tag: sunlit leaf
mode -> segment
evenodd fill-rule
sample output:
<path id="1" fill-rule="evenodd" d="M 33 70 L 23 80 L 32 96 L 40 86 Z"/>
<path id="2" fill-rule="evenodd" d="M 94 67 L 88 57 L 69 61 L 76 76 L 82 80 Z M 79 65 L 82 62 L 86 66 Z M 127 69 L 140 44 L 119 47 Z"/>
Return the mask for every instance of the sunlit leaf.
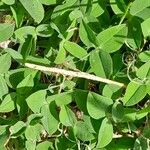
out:
<path id="1" fill-rule="evenodd" d="M 96 147 L 98 148 L 102 148 L 109 144 L 111 142 L 113 135 L 113 127 L 110 121 L 106 118 L 104 119 L 103 120 L 99 130 L 98 137 L 98 142 Z"/>
<path id="2" fill-rule="evenodd" d="M 127 106 L 131 106 L 136 104 L 142 100 L 146 95 L 147 90 L 146 89 L 146 85 L 138 83 L 132 82 L 130 82 L 127 87 L 126 92 L 123 99 L 123 103 Z"/>

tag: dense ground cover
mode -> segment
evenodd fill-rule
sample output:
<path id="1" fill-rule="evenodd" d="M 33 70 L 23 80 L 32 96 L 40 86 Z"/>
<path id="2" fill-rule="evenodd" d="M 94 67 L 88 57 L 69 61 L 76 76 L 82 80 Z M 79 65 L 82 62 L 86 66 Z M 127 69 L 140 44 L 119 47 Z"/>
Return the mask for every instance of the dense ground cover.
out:
<path id="1" fill-rule="evenodd" d="M 0 109 L 0 150 L 85 150 L 125 150 L 129 149 L 142 150 L 146 150 L 150 149 L 150 131 L 149 116 L 150 108 L 149 104 L 150 100 L 150 38 L 150 0 L 1 0 L 0 3 Z"/>

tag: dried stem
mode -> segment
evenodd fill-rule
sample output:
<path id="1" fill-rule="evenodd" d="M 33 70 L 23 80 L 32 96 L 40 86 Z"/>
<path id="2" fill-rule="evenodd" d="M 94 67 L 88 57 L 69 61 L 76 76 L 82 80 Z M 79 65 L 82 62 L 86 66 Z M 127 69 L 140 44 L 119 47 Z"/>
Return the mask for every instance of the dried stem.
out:
<path id="1" fill-rule="evenodd" d="M 49 72 L 61 74 L 65 76 L 69 76 L 74 77 L 83 78 L 96 81 L 102 82 L 104 83 L 117 85 L 121 87 L 122 87 L 126 86 L 122 83 L 114 81 L 100 77 L 93 75 L 83 72 L 73 71 L 62 69 L 57 68 L 53 67 L 47 67 L 34 64 L 29 63 L 25 63 L 25 65 L 26 67 L 38 70 L 45 72 Z"/>

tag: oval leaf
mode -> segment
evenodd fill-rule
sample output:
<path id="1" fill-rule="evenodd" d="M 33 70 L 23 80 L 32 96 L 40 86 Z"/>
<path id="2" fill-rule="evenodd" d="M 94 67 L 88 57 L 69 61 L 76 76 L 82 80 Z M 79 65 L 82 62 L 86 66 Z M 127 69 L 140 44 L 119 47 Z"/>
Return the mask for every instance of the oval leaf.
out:
<path id="1" fill-rule="evenodd" d="M 141 43 L 143 39 L 142 40 L 143 36 L 142 33 L 141 24 L 139 18 L 136 17 L 132 17 L 128 23 L 128 31 L 127 40 L 126 40 L 129 45 L 133 48 L 136 49 L 140 49 Z"/>
<path id="2" fill-rule="evenodd" d="M 11 65 L 11 58 L 9 54 L 7 53 L 5 54 L 0 56 L 0 64 L 2 64 L 0 68 L 0 74 L 2 74 L 7 73 Z"/>
<path id="3" fill-rule="evenodd" d="M 104 147 L 110 143 L 113 137 L 113 126 L 112 125 L 106 117 L 102 122 L 101 126 L 99 130 L 98 138 L 98 142 L 96 147 L 99 148 L 100 148 Z"/>
<path id="4" fill-rule="evenodd" d="M 67 42 L 64 42 L 64 47 L 69 53 L 78 58 L 81 59 L 87 55 L 87 54 L 86 50 L 81 47 L 77 44 L 69 41 L 65 41 Z"/>
<path id="5" fill-rule="evenodd" d="M 52 35 L 53 34 L 53 30 L 49 24 L 43 24 L 39 25 L 36 29 L 37 35 L 43 37 L 48 37 Z"/>
<path id="6" fill-rule="evenodd" d="M 150 51 L 146 50 L 148 51 L 141 52 L 139 55 L 139 57 L 142 62 L 146 62 L 150 60 Z"/>
<path id="7" fill-rule="evenodd" d="M 90 65 L 93 72 L 98 76 L 106 78 L 109 78 L 113 70 L 112 60 L 110 55 L 108 55 L 110 54 L 106 52 L 101 50 L 102 51 L 98 51 L 94 50 L 96 51 L 92 51 L 90 57 Z"/>
<path id="8" fill-rule="evenodd" d="M 0 112 L 2 113 L 6 113 L 14 110 L 15 108 L 15 107 L 16 93 L 11 93 L 7 95 L 6 96 L 0 105 Z"/>
<path id="9" fill-rule="evenodd" d="M 132 4 L 130 9 L 130 13 L 135 16 L 138 16 L 141 12 L 142 14 L 142 12 L 145 8 L 150 7 L 150 1 L 148 0 L 141 0 L 143 1 L 139 0 L 135 0 Z"/>
<path id="10" fill-rule="evenodd" d="M 126 38 L 127 32 L 127 28 L 125 24 L 121 24 L 123 25 L 119 25 L 111 27 L 101 32 L 97 35 L 97 40 L 99 44 L 99 48 L 108 52 L 109 53 L 115 52 L 115 51 L 119 50 L 124 43 L 124 42 Z"/>
<path id="11" fill-rule="evenodd" d="M 88 112 L 92 118 L 97 119 L 99 119 L 105 117 L 105 112 L 109 105 L 111 105 L 113 102 L 111 99 L 100 95 L 93 92 L 89 92 L 87 99 L 87 108 Z"/>
<path id="12" fill-rule="evenodd" d="M 29 107 L 34 113 L 39 113 L 42 106 L 42 104 L 43 106 L 46 101 L 45 97 L 46 95 L 46 90 L 40 90 L 30 95 L 26 100 Z"/>
<path id="13" fill-rule="evenodd" d="M 30 1 L 24 0 L 19 0 L 20 2 L 31 16 L 35 21 L 35 22 L 39 23 L 43 20 L 44 16 L 44 9 L 42 5 L 39 1 L 40 0 L 28 0 Z"/>
<path id="14" fill-rule="evenodd" d="M 130 82 L 127 87 L 124 98 L 123 99 L 123 103 L 127 106 L 131 106 L 136 104 L 142 100 L 146 95 L 147 91 L 146 85 L 138 83 L 132 82 Z"/>
<path id="15" fill-rule="evenodd" d="M 57 0 L 39 0 L 42 4 L 47 5 L 51 5 L 56 4 Z"/>
<path id="16" fill-rule="evenodd" d="M 15 2 L 15 0 L 3 0 L 1 1 L 8 5 L 13 5 Z"/>
<path id="17" fill-rule="evenodd" d="M 23 133 L 26 127 L 26 124 L 22 121 L 18 121 L 18 122 L 9 128 L 11 136 L 13 137 L 17 137 Z"/>
<path id="18" fill-rule="evenodd" d="M 31 90 L 34 85 L 34 80 L 32 75 L 30 74 L 22 80 L 17 86 L 17 93 L 24 95 L 24 94 L 27 95 L 28 95 L 28 94 Z"/>
<path id="19" fill-rule="evenodd" d="M 61 42 L 59 46 L 59 50 L 56 57 L 54 62 L 57 64 L 61 64 L 65 61 L 66 55 L 66 51 L 64 47 L 63 48 L 63 43 Z"/>
<path id="20" fill-rule="evenodd" d="M 115 122 L 117 122 L 121 121 L 124 115 L 124 108 L 122 104 L 118 101 L 117 101 L 113 104 L 112 111 L 112 116 Z"/>
<path id="21" fill-rule="evenodd" d="M 56 131 L 58 127 L 58 122 L 54 116 L 53 116 L 51 112 L 53 108 L 52 107 L 51 109 L 49 104 L 46 104 L 42 106 L 41 109 L 41 113 L 43 116 L 43 118 L 41 120 L 43 125 L 45 129 L 49 134 L 50 135 L 51 135 L 56 132 Z"/>
<path id="22" fill-rule="evenodd" d="M 31 26 L 24 26 L 26 27 L 22 27 L 16 30 L 15 33 L 16 38 L 20 40 L 21 42 L 25 42 L 25 41 L 27 37 L 27 36 L 32 35 L 34 38 L 36 36 L 36 32 L 35 27 Z"/>
<path id="23" fill-rule="evenodd" d="M 80 23 L 79 31 L 79 35 L 81 40 L 86 46 L 91 47 L 95 45 L 97 45 L 96 38 L 95 34 L 93 32 L 89 26 L 83 21 Z"/>
<path id="24" fill-rule="evenodd" d="M 41 134 L 43 130 L 43 126 L 40 124 L 36 124 L 34 125 L 30 126 L 32 125 L 28 125 L 25 132 L 25 136 L 27 140 L 31 140 L 34 141 L 35 139 L 35 141 L 39 139 L 40 139 L 40 134 Z"/>
<path id="25" fill-rule="evenodd" d="M 44 142 L 39 143 L 36 148 L 36 150 L 49 150 L 53 149 L 53 143 L 48 141 L 44 141 Z"/>
<path id="26" fill-rule="evenodd" d="M 4 78 L 1 74 L 0 76 L 0 98 L 1 100 L 3 96 L 8 93 L 8 87 Z"/>
<path id="27" fill-rule="evenodd" d="M 150 18 L 149 18 L 145 20 L 141 23 L 141 25 L 143 34 L 145 38 L 150 36 L 150 27 L 149 29 L 150 23 Z"/>
<path id="28" fill-rule="evenodd" d="M 139 78 L 143 79 L 147 78 L 150 79 L 150 61 L 147 62 L 138 69 L 136 73 Z"/>
<path id="29" fill-rule="evenodd" d="M 83 121 L 79 121 L 75 124 L 74 128 L 74 132 L 76 136 L 77 137 L 83 141 L 89 141 L 94 139 L 95 137 L 94 138 L 94 133 L 89 124 L 88 123 L 90 122 Z"/>
<path id="30" fill-rule="evenodd" d="M 66 126 L 73 126 L 75 124 L 76 120 L 75 114 L 66 106 L 62 106 L 61 109 L 59 116 L 60 120 L 61 123 Z"/>
<path id="31" fill-rule="evenodd" d="M 15 28 L 14 24 L 2 23 L 0 23 L 0 43 L 7 40 L 12 36 L 14 31 L 14 26 Z"/>

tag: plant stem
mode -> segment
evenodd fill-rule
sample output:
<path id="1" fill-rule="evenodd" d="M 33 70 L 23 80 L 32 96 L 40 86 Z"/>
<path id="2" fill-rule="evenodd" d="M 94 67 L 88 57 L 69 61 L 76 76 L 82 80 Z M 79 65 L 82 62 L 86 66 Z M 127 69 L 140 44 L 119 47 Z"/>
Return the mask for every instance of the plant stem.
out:
<path id="1" fill-rule="evenodd" d="M 47 67 L 39 65 L 29 63 L 25 63 L 25 65 L 26 67 L 34 69 L 45 72 L 50 72 L 65 75 L 63 76 L 68 76 L 81 78 L 97 81 L 102 82 L 104 83 L 117 85 L 121 87 L 122 87 L 126 86 L 122 83 L 114 81 L 104 78 L 89 74 L 84 72 L 72 71 L 58 68 L 52 67 Z"/>

